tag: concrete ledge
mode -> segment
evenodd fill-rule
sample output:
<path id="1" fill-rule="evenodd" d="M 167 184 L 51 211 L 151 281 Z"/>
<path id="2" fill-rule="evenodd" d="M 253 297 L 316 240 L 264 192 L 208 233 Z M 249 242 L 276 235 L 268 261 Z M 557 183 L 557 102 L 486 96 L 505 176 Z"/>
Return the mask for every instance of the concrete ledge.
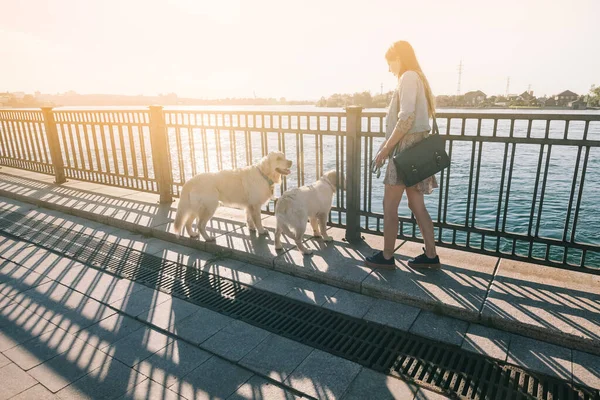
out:
<path id="1" fill-rule="evenodd" d="M 333 242 L 327 243 L 307 235 L 304 242 L 315 251 L 312 256 L 303 256 L 288 239 L 285 249 L 279 252 L 274 249 L 274 217 L 264 216 L 263 223 L 270 235 L 261 236 L 249 231 L 245 226 L 245 216 L 242 210 L 220 208 L 211 221 L 207 231 L 217 239 L 213 242 L 176 236 L 172 226 L 176 204 L 162 204 L 147 202 L 153 197 L 158 200 L 158 195 L 146 194 L 139 200 L 129 193 L 119 197 L 96 193 L 93 189 L 79 190 L 76 184 L 60 186 L 36 180 L 29 174 L 27 178 L 0 172 L 0 196 L 32 204 L 195 249 L 216 254 L 328 285 L 377 298 L 395 301 L 472 322 L 479 322 L 489 326 L 571 347 L 600 355 L 600 284 L 600 277 L 591 275 L 531 264 L 524 265 L 503 259 L 443 248 L 438 249 L 444 267 L 437 271 L 416 271 L 407 266 L 407 259 L 421 253 L 421 244 L 406 241 L 396 251 L 397 267 L 395 271 L 372 271 L 364 266 L 364 258 L 383 246 L 383 237 L 367 235 L 362 243 L 351 245 L 343 241 L 344 230 L 330 227 L 328 233 L 335 238 Z M 110 187 L 102 187 L 102 193 L 110 193 Z"/>

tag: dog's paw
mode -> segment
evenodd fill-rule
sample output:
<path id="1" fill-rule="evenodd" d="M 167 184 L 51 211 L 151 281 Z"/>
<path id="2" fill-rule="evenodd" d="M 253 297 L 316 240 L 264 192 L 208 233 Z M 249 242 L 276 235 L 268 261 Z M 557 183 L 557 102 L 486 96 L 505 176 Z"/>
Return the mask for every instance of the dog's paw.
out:
<path id="1" fill-rule="evenodd" d="M 314 231 L 313 236 L 315 238 L 320 238 L 323 236 L 318 232 L 315 233 Z"/>
<path id="2" fill-rule="evenodd" d="M 263 228 L 261 229 L 259 229 L 258 232 L 259 235 L 267 235 L 269 234 L 268 230 L 267 230 Z"/>
<path id="3" fill-rule="evenodd" d="M 204 239 L 206 240 L 204 241 L 209 242 L 213 242 L 217 239 L 216 238 L 215 236 L 210 236 Z"/>
<path id="4" fill-rule="evenodd" d="M 195 233 L 190 234 L 190 237 L 193 238 L 197 238 L 199 237 L 199 233 L 197 232 Z"/>
<path id="5" fill-rule="evenodd" d="M 280 251 L 284 250 L 284 249 L 283 245 L 279 244 L 281 245 L 275 245 L 275 249 L 276 251 Z"/>
<path id="6" fill-rule="evenodd" d="M 247 225 L 247 226 L 249 230 L 249 231 L 254 232 L 257 230 L 255 226 L 253 226 Z"/>
<path id="7" fill-rule="evenodd" d="M 313 254 L 313 250 L 309 249 L 305 249 L 307 250 L 302 251 L 303 255 L 308 256 Z"/>
<path id="8" fill-rule="evenodd" d="M 326 242 L 330 242 L 334 240 L 333 237 L 329 236 L 323 236 L 322 239 Z"/>

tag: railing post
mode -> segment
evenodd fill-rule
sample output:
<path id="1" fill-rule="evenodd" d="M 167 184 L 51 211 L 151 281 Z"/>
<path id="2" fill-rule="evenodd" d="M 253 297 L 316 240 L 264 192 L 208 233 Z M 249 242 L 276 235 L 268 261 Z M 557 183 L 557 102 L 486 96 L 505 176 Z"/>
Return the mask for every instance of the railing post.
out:
<path id="1" fill-rule="evenodd" d="M 150 137 L 154 171 L 157 181 L 160 198 L 160 203 L 169 203 L 173 201 L 172 196 L 172 177 L 169 162 L 168 152 L 169 148 L 167 135 L 167 131 L 164 118 L 163 106 L 150 106 Z"/>
<path id="2" fill-rule="evenodd" d="M 348 242 L 355 242 L 361 239 L 360 230 L 360 186 L 361 164 L 361 121 L 362 107 L 356 106 L 346 107 L 346 207 L 346 232 L 345 237 Z"/>
<path id="3" fill-rule="evenodd" d="M 55 173 L 55 183 L 60 184 L 66 182 L 66 179 L 64 169 L 64 163 L 58 135 L 57 128 L 52 109 L 52 107 L 41 107 L 44 121 L 44 128 L 50 152 Z"/>

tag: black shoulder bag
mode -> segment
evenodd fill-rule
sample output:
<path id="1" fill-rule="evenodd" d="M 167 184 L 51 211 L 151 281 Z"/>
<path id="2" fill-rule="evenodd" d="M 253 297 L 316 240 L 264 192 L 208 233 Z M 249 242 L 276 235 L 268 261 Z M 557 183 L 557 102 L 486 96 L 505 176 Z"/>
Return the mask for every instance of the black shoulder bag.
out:
<path id="1" fill-rule="evenodd" d="M 406 187 L 412 186 L 433 175 L 442 170 L 450 165 L 450 160 L 448 155 L 445 150 L 445 142 L 439 134 L 435 114 L 433 114 L 433 132 L 431 135 L 412 146 L 398 153 L 394 154 L 393 159 L 398 175 L 402 180 Z"/>

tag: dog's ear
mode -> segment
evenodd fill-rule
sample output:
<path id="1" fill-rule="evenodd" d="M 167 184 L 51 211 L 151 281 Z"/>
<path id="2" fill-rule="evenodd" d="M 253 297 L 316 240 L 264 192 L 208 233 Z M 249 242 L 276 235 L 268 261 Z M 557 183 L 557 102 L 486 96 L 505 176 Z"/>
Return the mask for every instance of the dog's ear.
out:
<path id="1" fill-rule="evenodd" d="M 325 176 L 333 185 L 337 187 L 339 186 L 338 181 L 337 179 L 338 175 L 336 170 L 331 170 L 325 173 Z"/>

